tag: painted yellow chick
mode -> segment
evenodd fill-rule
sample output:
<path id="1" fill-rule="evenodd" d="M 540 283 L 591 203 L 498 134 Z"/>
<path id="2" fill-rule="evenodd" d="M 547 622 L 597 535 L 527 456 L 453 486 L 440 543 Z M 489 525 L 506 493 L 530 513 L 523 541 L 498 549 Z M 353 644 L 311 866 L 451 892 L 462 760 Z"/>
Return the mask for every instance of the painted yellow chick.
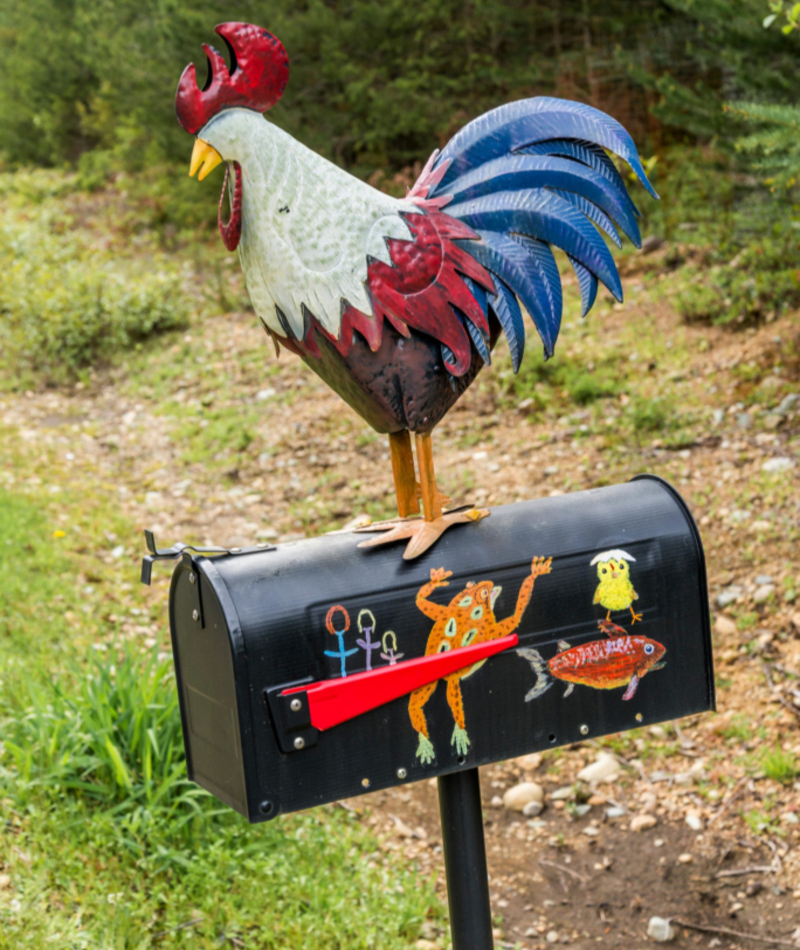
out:
<path id="1" fill-rule="evenodd" d="M 629 562 L 635 562 L 635 558 L 619 548 L 598 553 L 591 562 L 592 566 L 597 565 L 598 586 L 595 593 L 593 603 L 598 604 L 608 609 L 606 622 L 610 622 L 612 611 L 630 609 L 632 617 L 632 624 L 642 619 L 642 614 L 634 611 L 632 602 L 639 599 L 630 579 Z"/>

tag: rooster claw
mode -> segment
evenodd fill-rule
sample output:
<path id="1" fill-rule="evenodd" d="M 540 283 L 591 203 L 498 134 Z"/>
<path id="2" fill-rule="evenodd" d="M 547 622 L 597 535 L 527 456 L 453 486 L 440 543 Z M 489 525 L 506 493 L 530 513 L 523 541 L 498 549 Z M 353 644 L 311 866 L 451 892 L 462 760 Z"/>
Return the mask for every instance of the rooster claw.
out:
<path id="1" fill-rule="evenodd" d="M 405 560 L 415 559 L 429 549 L 448 528 L 454 525 L 480 521 L 491 514 L 488 509 L 479 509 L 472 506 L 465 506 L 443 513 L 441 517 L 431 521 L 427 521 L 420 517 L 398 518 L 372 524 L 354 529 L 356 533 L 375 532 L 385 532 L 377 537 L 361 542 L 358 546 L 362 548 L 369 548 L 383 545 L 406 539 L 411 539 L 403 554 Z"/>

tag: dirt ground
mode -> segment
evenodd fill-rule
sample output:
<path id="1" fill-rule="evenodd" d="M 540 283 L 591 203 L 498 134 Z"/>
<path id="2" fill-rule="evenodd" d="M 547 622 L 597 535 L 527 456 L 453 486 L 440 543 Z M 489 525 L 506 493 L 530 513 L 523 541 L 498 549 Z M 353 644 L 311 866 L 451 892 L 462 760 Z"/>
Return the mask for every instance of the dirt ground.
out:
<path id="1" fill-rule="evenodd" d="M 701 527 L 709 566 L 719 712 L 617 738 L 611 746 L 591 742 L 482 770 L 488 856 L 498 945 L 534 949 L 553 944 L 643 946 L 650 917 L 672 917 L 705 930 L 678 927 L 676 945 L 756 946 L 733 931 L 779 945 L 800 946 L 800 781 L 790 774 L 776 777 L 761 767 L 759 753 L 769 745 L 800 758 L 800 601 L 794 598 L 800 506 L 796 461 L 800 438 L 800 406 L 777 417 L 769 411 L 800 383 L 799 324 L 795 315 L 752 331 L 683 327 L 668 304 L 653 298 L 633 302 L 602 317 L 605 346 L 635 360 L 630 329 L 645 318 L 655 334 L 673 334 L 687 346 L 687 366 L 668 380 L 672 397 L 694 401 L 708 420 L 688 444 L 677 446 L 657 436 L 611 453 L 602 433 L 584 432 L 580 408 L 555 421 L 501 406 L 493 388 L 474 386 L 435 433 L 436 461 L 443 486 L 458 498 L 492 505 L 624 480 L 645 468 L 667 478 L 685 494 Z M 298 538 L 331 519 L 348 520 L 369 509 L 391 511 L 392 489 L 387 447 L 290 355 L 275 363 L 249 313 L 208 320 L 171 348 L 154 370 L 132 380 L 120 370 L 98 373 L 82 386 L 0 395 L 0 418 L 19 441 L 20 451 L 42 463 L 36 479 L 56 495 L 65 484 L 106 492 L 138 528 L 152 527 L 163 544 L 179 540 L 230 545 Z M 376 828 L 384 849 L 400 851 L 443 886 L 436 787 L 424 783 L 345 802 Z M 232 468 L 222 457 L 212 466 L 187 454 L 182 408 L 238 406 L 256 418 L 254 443 Z M 162 571 L 147 596 L 147 609 L 115 619 L 128 636 L 166 641 L 166 573 Z M 531 820 L 502 806 L 503 792 L 523 780 L 542 784 L 546 807 Z M 99 558 L 115 561 L 134 584 L 142 545 L 140 535 L 110 539 Z M 615 753 L 622 769 L 615 781 L 589 788 L 575 776 L 602 748 Z M 643 384 L 658 388 L 657 372 L 642 358 Z M 418 947 L 441 946 L 441 934 L 432 929 Z M 757 405 L 744 405 L 755 386 L 769 395 Z M 0 479 L 14 488 L 16 473 L 2 472 Z M 186 371 L 170 369 L 190 352 Z"/>

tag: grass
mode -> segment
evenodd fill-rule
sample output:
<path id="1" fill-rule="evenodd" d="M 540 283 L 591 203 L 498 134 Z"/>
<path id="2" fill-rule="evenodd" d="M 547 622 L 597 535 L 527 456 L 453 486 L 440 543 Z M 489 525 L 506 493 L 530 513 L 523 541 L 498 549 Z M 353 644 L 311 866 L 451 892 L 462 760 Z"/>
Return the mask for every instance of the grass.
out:
<path id="1" fill-rule="evenodd" d="M 303 945 L 341 950 L 385 947 L 399 950 L 413 944 L 426 921 L 442 922 L 443 910 L 430 883 L 379 850 L 380 844 L 358 815 L 331 806 L 254 827 L 187 780 L 171 658 L 156 643 L 148 647 L 118 619 L 133 614 L 140 627 L 152 616 L 147 593 L 118 580 L 124 565 L 99 561 L 93 553 L 109 546 L 103 532 L 111 525 L 121 537 L 126 528 L 101 489 L 76 526 L 57 527 L 61 510 L 81 507 L 67 492 L 47 496 L 35 482 L 27 459 L 14 455 L 12 469 L 22 490 L 0 490 L 0 569 L 7 580 L 0 588 L 0 637 L 4 640 L 0 668 L 0 817 L 4 828 L 3 869 L 12 882 L 0 897 L 0 946 L 37 949 L 50 945 L 79 948 L 217 947 L 238 941 L 268 949 Z M 5 440 L 0 451 L 2 462 L 12 461 L 13 444 Z M 163 603 L 154 613 L 164 623 Z"/>
<path id="2" fill-rule="evenodd" d="M 767 777 L 784 784 L 790 784 L 800 773 L 800 763 L 792 752 L 786 752 L 777 745 L 763 751 L 760 760 L 760 765 L 762 770 Z"/>

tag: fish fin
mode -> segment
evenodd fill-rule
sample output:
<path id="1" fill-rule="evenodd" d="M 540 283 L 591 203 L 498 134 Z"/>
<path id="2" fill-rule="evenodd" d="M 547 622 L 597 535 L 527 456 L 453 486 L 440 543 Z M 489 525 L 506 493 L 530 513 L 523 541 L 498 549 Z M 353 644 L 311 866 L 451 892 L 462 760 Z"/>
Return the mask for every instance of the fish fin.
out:
<path id="1" fill-rule="evenodd" d="M 562 698 L 566 698 L 567 697 L 573 692 L 575 684 L 571 682 L 570 682 L 565 692 L 564 693 Z"/>
<path id="2" fill-rule="evenodd" d="M 665 667 L 666 665 L 666 661 L 665 661 L 657 663 L 652 666 L 651 666 L 648 672 L 651 671 L 661 669 Z"/>
<path id="3" fill-rule="evenodd" d="M 539 697 L 548 689 L 552 686 L 552 680 L 548 677 L 547 670 L 547 665 L 539 652 L 532 648 L 520 648 L 516 652 L 530 663 L 532 669 L 536 675 L 536 682 L 533 687 L 529 690 L 525 697 L 525 702 L 529 702 Z"/>
<path id="4" fill-rule="evenodd" d="M 599 586 L 595 593 L 593 601 L 593 604 L 598 604 L 600 601 L 600 596 Z"/>
<path id="5" fill-rule="evenodd" d="M 634 674 L 631 679 L 625 693 L 622 698 L 624 700 L 630 700 L 634 695 L 637 689 L 639 682 L 639 676 L 636 674 Z"/>
<path id="6" fill-rule="evenodd" d="M 525 696 L 525 702 L 529 702 L 540 697 L 542 695 L 553 685 L 553 680 L 547 681 L 539 681 Z"/>
<path id="7" fill-rule="evenodd" d="M 563 640 L 558 640 L 558 648 L 561 653 L 570 649 L 571 649 L 570 644 Z"/>
<path id="8" fill-rule="evenodd" d="M 639 599 L 639 595 L 638 594 L 634 589 L 633 594 L 633 600 L 637 600 Z"/>

